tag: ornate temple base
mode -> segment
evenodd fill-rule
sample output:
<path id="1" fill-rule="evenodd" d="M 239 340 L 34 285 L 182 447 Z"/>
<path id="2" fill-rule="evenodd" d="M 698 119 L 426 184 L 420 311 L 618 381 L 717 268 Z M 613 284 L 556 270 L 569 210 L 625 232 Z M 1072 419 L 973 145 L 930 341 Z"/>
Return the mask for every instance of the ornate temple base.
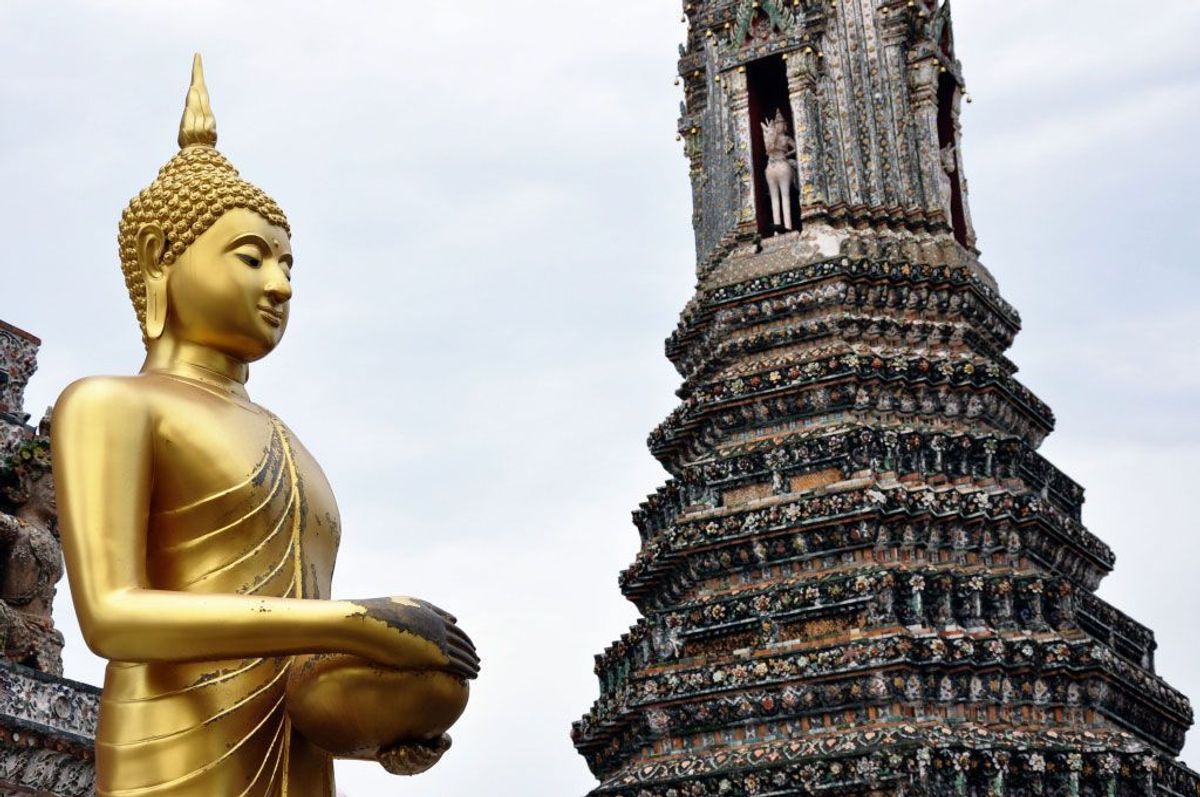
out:
<path id="1" fill-rule="evenodd" d="M 35 795 L 39 797 L 87 797 L 94 794 L 93 738 L 99 703 L 100 690 L 94 687 L 0 660 L 0 797 Z"/>

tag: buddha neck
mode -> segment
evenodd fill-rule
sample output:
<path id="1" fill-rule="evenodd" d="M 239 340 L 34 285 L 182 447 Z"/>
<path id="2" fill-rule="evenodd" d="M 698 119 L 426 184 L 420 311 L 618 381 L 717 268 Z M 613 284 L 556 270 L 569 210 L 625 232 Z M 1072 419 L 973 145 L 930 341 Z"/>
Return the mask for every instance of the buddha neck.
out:
<path id="1" fill-rule="evenodd" d="M 238 398 L 249 401 L 245 383 L 248 379 L 248 366 L 245 362 L 212 348 L 175 338 L 167 330 L 160 339 L 151 341 L 141 373 L 156 373 L 172 375 L 212 385 Z"/>

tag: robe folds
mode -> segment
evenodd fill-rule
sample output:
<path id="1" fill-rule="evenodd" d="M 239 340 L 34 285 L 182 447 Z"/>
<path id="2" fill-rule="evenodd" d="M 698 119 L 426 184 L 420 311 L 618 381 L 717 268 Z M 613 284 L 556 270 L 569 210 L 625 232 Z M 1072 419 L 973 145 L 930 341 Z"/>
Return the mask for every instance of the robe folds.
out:
<path id="1" fill-rule="evenodd" d="M 293 657 L 278 656 L 221 661 L 177 662 L 110 662 L 106 673 L 96 743 L 98 797 L 333 797 L 332 761 L 293 731 L 285 707 L 285 688 Z M 332 557 L 337 543 L 336 510 L 322 472 L 278 420 L 262 411 L 270 427 L 269 442 L 245 481 L 182 506 L 150 509 L 147 555 L 154 588 L 202 594 L 231 593 L 253 596 L 304 598 L 327 597 Z M 309 546 L 319 549 L 314 565 Z"/>

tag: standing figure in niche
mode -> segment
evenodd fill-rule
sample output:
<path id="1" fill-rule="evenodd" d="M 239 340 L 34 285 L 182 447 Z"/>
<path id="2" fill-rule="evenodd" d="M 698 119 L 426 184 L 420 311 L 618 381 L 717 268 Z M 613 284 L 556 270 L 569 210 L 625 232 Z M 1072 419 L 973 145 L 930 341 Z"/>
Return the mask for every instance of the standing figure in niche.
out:
<path id="1" fill-rule="evenodd" d="M 765 174 L 770 193 L 772 205 L 773 224 L 776 229 L 794 230 L 792 215 L 791 199 L 793 186 L 797 186 L 798 172 L 795 157 L 797 153 L 796 142 L 789 134 L 787 123 L 781 110 L 777 112 L 773 120 L 762 124 L 764 147 L 768 159 Z"/>
<path id="2" fill-rule="evenodd" d="M 953 186 L 957 176 L 957 146 L 951 141 L 941 148 L 939 152 L 939 157 L 941 168 L 941 184 L 947 218 L 953 219 Z"/>
<path id="3" fill-rule="evenodd" d="M 5 496 L 14 508 L 12 515 L 0 512 L 0 656 L 54 675 L 62 675 L 63 635 L 53 626 L 52 611 L 57 583 L 63 575 L 62 551 L 57 528 L 55 495 L 50 466 L 49 440 L 40 435 L 18 446 L 8 463 Z"/>
<path id="4" fill-rule="evenodd" d="M 377 760 L 390 772 L 413 775 L 433 765 L 450 744 L 444 732 L 466 705 L 467 686 L 480 666 L 472 643 L 449 614 L 419 599 L 333 600 L 329 591 L 342 529 L 333 492 L 317 462 L 280 418 L 251 400 L 245 387 L 251 364 L 278 346 L 289 324 L 293 263 L 290 224 L 275 201 L 241 176 L 216 148 L 216 129 L 198 55 L 178 139 L 180 150 L 126 208 L 119 226 L 120 259 L 147 353 L 136 376 L 91 376 L 69 386 L 56 405 L 52 449 L 67 570 L 83 636 L 94 653 L 109 659 L 96 732 L 96 797 L 334 797 L 333 758 Z M 297 124 L 264 111 L 261 120 L 294 137 Z"/>

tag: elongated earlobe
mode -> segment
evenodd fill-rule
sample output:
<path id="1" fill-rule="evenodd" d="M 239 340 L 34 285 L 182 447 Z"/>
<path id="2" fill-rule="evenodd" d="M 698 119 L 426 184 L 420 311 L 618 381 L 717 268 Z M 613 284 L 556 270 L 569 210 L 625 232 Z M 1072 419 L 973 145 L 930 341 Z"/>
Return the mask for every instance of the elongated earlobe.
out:
<path id="1" fill-rule="evenodd" d="M 155 224 L 148 224 L 140 228 L 137 235 L 137 252 L 138 262 L 142 272 L 145 289 L 145 335 L 147 340 L 156 340 L 162 335 L 167 315 L 167 280 L 162 261 L 162 256 L 165 249 L 165 237 L 161 228 Z"/>
<path id="2" fill-rule="evenodd" d="M 165 279 L 159 285 L 147 280 L 146 287 L 146 336 L 148 340 L 158 339 L 162 334 L 165 325 L 166 315 L 166 302 Z"/>

